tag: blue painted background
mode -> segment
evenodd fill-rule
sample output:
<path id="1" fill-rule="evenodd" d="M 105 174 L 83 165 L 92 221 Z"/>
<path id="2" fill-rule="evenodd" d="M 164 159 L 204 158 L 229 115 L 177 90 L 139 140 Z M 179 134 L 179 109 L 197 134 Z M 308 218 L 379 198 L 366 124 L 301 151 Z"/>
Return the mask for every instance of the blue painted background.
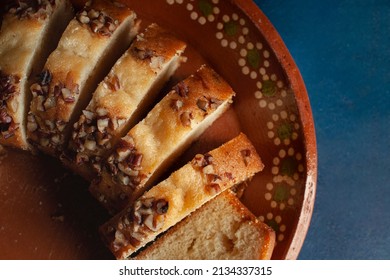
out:
<path id="1" fill-rule="evenodd" d="M 305 82 L 311 103 L 315 123 L 318 149 L 319 169 L 315 208 L 307 237 L 298 259 L 390 259 L 390 67 L 390 0 L 338 0 L 316 1 L 292 0 L 255 0 L 257 4 L 270 20 L 281 36 L 299 68 Z"/>

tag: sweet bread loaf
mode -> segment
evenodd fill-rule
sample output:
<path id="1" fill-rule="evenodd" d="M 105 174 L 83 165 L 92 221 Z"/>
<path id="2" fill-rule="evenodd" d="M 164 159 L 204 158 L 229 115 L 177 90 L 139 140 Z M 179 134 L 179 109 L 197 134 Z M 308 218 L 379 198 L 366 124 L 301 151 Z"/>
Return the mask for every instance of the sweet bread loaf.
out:
<path id="1" fill-rule="evenodd" d="M 165 180 L 153 187 L 133 203 L 129 205 L 106 223 L 100 227 L 100 231 L 104 241 L 117 259 L 124 259 L 128 257 L 174 225 L 217 195 L 233 186 L 249 179 L 256 173 L 263 169 L 263 165 L 254 147 L 244 134 L 240 135 L 221 146 L 204 155 L 196 155 L 193 160 L 172 174 Z"/>
<path id="2" fill-rule="evenodd" d="M 260 260 L 270 259 L 272 254 L 275 242 L 275 233 L 271 228 L 257 220 L 255 216 L 250 212 L 229 189 L 211 200 L 170 229 L 134 258 L 140 260 L 161 260 L 176 259 L 181 260 L 185 259 L 200 260 L 238 260 L 255 259 Z"/>
<path id="3" fill-rule="evenodd" d="M 112 213 L 117 212 L 143 194 L 154 181 L 176 158 L 195 139 L 216 119 L 226 110 L 232 101 L 234 93 L 230 86 L 208 66 L 202 66 L 197 72 L 179 83 L 151 110 L 145 118 L 131 129 L 118 143 L 115 150 L 106 160 L 99 177 L 93 181 L 90 187 L 91 193 Z"/>
<path id="4" fill-rule="evenodd" d="M 51 53 L 37 82 L 30 87 L 33 97 L 27 123 L 28 137 L 38 148 L 46 153 L 58 156 L 68 141 L 73 123 L 77 120 L 81 112 L 87 105 L 96 86 L 104 77 L 117 59 L 129 46 L 138 29 L 139 25 L 134 12 L 121 4 L 104 0 L 96 0 L 87 2 L 86 6 L 78 12 L 75 18 L 69 24 L 63 34 L 56 49 Z"/>
<path id="5" fill-rule="evenodd" d="M 180 63 L 180 58 L 185 48 L 186 44 L 156 24 L 151 24 L 143 33 L 138 36 L 124 55 L 120 58 L 94 93 L 91 101 L 74 126 L 69 147 L 62 159 L 65 164 L 86 179 L 91 180 L 101 168 L 101 162 L 112 150 L 120 138 L 124 136 L 135 123 L 139 116 L 145 109 L 150 107 L 150 103 L 155 99 L 159 91 L 178 67 Z"/>
<path id="6" fill-rule="evenodd" d="M 32 78 L 40 72 L 44 64 L 47 57 L 55 48 L 62 33 L 66 26 L 73 16 L 73 9 L 70 3 L 66 0 L 42 0 L 40 1 L 15 1 L 8 7 L 3 17 L 0 33 L 0 144 L 26 150 L 29 148 L 26 132 L 26 119 L 31 98 L 30 87 Z"/>

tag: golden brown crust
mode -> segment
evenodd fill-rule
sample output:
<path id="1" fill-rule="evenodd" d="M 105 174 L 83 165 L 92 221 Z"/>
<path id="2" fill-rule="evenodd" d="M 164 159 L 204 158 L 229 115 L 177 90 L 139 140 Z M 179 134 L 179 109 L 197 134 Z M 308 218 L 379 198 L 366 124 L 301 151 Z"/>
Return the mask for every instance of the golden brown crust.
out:
<path id="1" fill-rule="evenodd" d="M 4 16 L 0 32 L 0 143 L 4 145 L 20 148 L 25 150 L 29 148 L 26 135 L 26 127 L 25 119 L 28 109 L 28 104 L 30 100 L 30 93 L 28 88 L 30 83 L 30 78 L 35 74 L 33 70 L 39 69 L 42 65 L 42 60 L 47 57 L 48 53 L 57 41 L 60 34 L 52 36 L 51 32 L 55 29 L 57 33 L 62 31 L 72 15 L 72 7 L 68 1 L 43 0 L 35 5 L 28 1 L 17 1 L 8 7 L 8 11 Z M 46 38 L 51 37 L 49 42 Z"/>
<path id="2" fill-rule="evenodd" d="M 135 126 L 119 141 L 116 149 L 108 158 L 99 179 L 94 181 L 90 188 L 92 194 L 108 209 L 112 212 L 116 212 L 122 209 L 128 203 L 139 197 L 159 174 L 164 169 L 197 137 L 218 117 L 227 109 L 232 100 L 234 93 L 229 85 L 209 67 L 203 66 L 195 74 L 180 82 L 150 111 L 147 117 Z"/>
<path id="3" fill-rule="evenodd" d="M 176 54 L 178 49 L 185 49 L 185 43 L 179 40 L 169 31 L 162 28 L 153 22 L 145 31 L 145 32 L 137 36 L 137 40 L 132 44 L 131 50 L 134 57 L 139 60 L 149 64 L 151 62 L 146 58 L 153 58 L 151 57 L 162 58 L 164 61 L 172 57 Z"/>
<path id="4" fill-rule="evenodd" d="M 142 260 L 165 259 L 270 259 L 274 246 L 274 231 L 266 225 L 258 221 L 254 215 L 243 205 L 233 192 L 227 190 L 211 200 L 180 222 L 171 228 L 159 238 L 146 248 L 136 255 L 134 259 Z M 240 230 L 247 230 L 247 235 L 240 234 Z"/>
<path id="5" fill-rule="evenodd" d="M 28 131 L 29 138 L 44 152 L 55 155 L 62 151 L 64 144 L 68 139 L 71 126 L 81 109 L 89 100 L 91 94 L 90 89 L 96 86 L 95 81 L 104 71 L 98 67 L 112 59 L 109 55 L 114 56 L 113 52 L 128 46 L 131 39 L 131 35 L 136 27 L 135 20 L 136 14 L 127 7 L 119 7 L 108 1 L 102 0 L 94 0 L 92 4 L 84 7 L 68 25 L 56 49 L 49 57 L 37 83 L 31 86 L 33 97 L 28 120 L 32 129 Z"/>
<path id="6" fill-rule="evenodd" d="M 117 142 L 128 130 L 134 123 L 142 108 L 149 108 L 150 102 L 154 101 L 155 97 L 163 85 L 170 77 L 179 65 L 180 57 L 186 46 L 184 42 L 178 39 L 169 32 L 155 24 L 151 24 L 143 34 L 139 35 L 128 50 L 117 62 L 94 93 L 91 101 L 74 127 L 71 140 L 67 154 L 63 156 L 65 164 L 72 167 L 72 169 L 90 179 L 96 175 L 94 168 L 99 173 L 101 162 L 115 146 Z"/>
<path id="7" fill-rule="evenodd" d="M 263 244 L 263 248 L 264 248 L 260 253 L 260 259 L 267 260 L 271 259 L 276 242 L 276 235 L 274 230 L 270 227 L 263 223 L 259 222 L 262 229 L 260 229 L 264 232 L 263 239 L 264 237 Z"/>
<path id="8" fill-rule="evenodd" d="M 101 227 L 102 238 L 118 260 L 126 258 L 151 241 L 159 234 L 171 227 L 217 195 L 237 184 L 249 179 L 256 173 L 263 169 L 263 165 L 252 144 L 244 134 L 240 135 L 216 149 L 204 155 L 198 155 L 190 162 L 174 173 L 167 179 L 152 188 L 141 197 L 131 204 Z"/>

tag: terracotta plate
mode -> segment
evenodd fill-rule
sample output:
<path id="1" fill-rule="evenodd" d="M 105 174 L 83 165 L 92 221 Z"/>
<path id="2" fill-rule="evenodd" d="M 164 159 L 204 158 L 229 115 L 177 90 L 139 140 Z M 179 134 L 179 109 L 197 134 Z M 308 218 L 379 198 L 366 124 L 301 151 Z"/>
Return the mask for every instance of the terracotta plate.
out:
<path id="1" fill-rule="evenodd" d="M 265 170 L 251 181 L 242 199 L 251 211 L 276 231 L 277 244 L 273 255 L 273 259 L 293 259 L 297 257 L 308 229 L 314 202 L 317 168 L 316 146 L 314 128 L 308 96 L 298 69 L 281 39 L 268 20 L 253 2 L 246 0 L 223 1 L 219 0 L 130 0 L 125 2 L 134 9 L 143 21 L 142 28 L 153 21 L 171 30 L 188 43 L 189 47 L 184 54 L 189 58 L 180 68 L 162 94 L 175 83 L 193 72 L 203 63 L 208 63 L 228 81 L 237 93 L 233 108 L 204 133 L 201 138 L 186 152 L 172 169 L 178 168 L 196 152 L 207 151 L 234 137 L 240 130 L 248 135 L 256 147 L 266 166 Z M 34 156 L 24 152 L 10 150 L 3 152 L 0 161 L 0 259 L 112 259 L 112 256 L 99 239 L 97 228 L 110 217 L 87 192 L 88 183 L 64 169 L 57 160 L 40 155 Z M 74 1 L 76 7 L 84 1 Z"/>

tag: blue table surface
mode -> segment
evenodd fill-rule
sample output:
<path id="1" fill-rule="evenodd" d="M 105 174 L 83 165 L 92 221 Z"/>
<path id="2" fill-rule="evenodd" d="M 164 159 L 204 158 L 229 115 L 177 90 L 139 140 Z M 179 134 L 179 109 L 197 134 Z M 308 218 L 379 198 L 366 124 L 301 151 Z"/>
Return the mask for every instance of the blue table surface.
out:
<path id="1" fill-rule="evenodd" d="M 307 88 L 315 122 L 318 154 L 318 172 L 317 191 L 314 212 L 306 239 L 298 259 L 390 259 L 390 148 L 390 98 L 390 0 L 339 0 L 317 1 L 291 0 L 255 0 L 257 4 L 270 20 L 282 38 L 299 68 Z"/>

